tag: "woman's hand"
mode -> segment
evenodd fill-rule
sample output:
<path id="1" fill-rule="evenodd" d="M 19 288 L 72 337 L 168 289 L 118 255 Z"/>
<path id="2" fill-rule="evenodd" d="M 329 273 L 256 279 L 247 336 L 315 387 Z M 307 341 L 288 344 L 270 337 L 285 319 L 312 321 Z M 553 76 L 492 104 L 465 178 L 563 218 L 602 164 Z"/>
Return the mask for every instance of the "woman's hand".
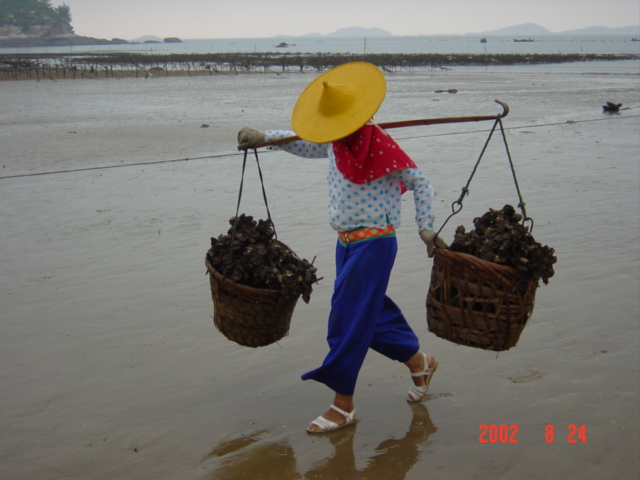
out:
<path id="1" fill-rule="evenodd" d="M 423 230 L 419 232 L 420 237 L 424 242 L 427 246 L 428 257 L 431 258 L 434 256 L 434 252 L 435 248 L 449 248 L 445 241 L 440 237 L 432 230 Z"/>
<path id="2" fill-rule="evenodd" d="M 246 150 L 255 146 L 265 141 L 265 137 L 264 133 L 252 128 L 248 127 L 244 127 L 239 131 L 237 136 L 238 142 L 238 150 Z"/>

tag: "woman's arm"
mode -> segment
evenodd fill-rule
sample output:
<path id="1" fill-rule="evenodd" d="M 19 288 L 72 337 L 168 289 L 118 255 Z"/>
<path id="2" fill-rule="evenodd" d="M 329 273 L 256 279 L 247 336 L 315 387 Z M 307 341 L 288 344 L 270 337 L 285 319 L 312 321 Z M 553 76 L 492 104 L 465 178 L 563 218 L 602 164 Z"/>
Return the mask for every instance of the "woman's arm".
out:
<path id="1" fill-rule="evenodd" d="M 318 144 L 302 140 L 297 140 L 290 142 L 282 143 L 278 145 L 271 147 L 276 149 L 283 150 L 295 155 L 306 158 L 326 158 L 328 154 L 329 143 Z M 286 130 L 269 130 L 265 132 L 265 141 L 270 141 L 296 135 L 294 132 Z"/>
<path id="2" fill-rule="evenodd" d="M 411 190 L 413 193 L 416 213 L 415 220 L 420 231 L 427 230 L 433 230 L 434 215 L 433 206 L 434 190 L 430 182 L 420 170 L 416 168 L 411 168 L 396 171 L 392 173 L 397 179 L 404 183 L 407 190 Z"/>

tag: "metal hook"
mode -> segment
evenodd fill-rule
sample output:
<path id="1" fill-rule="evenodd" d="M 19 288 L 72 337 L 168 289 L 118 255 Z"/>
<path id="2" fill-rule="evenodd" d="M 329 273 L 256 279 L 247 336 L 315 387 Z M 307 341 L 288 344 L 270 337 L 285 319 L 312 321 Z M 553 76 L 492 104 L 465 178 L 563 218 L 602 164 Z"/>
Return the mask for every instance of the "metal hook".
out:
<path id="1" fill-rule="evenodd" d="M 495 102 L 501 105 L 503 109 L 503 110 L 502 114 L 497 115 L 497 118 L 503 118 L 507 116 L 509 112 L 509 106 L 505 103 L 501 101 L 496 99 Z"/>

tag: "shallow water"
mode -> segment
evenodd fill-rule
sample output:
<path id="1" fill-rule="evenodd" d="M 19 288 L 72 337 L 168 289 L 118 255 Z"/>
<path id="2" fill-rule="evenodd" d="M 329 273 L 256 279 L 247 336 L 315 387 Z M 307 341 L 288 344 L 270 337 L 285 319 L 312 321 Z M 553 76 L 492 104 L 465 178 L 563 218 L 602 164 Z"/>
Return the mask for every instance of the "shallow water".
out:
<path id="1" fill-rule="evenodd" d="M 4 478 L 153 479 L 326 479 L 635 478 L 639 472 L 639 318 L 640 86 L 637 61 L 571 66 L 460 69 L 389 75 L 387 96 L 377 121 L 500 113 L 496 97 L 512 107 L 504 125 L 535 238 L 557 249 L 556 275 L 538 290 L 533 316 L 515 349 L 500 354 L 454 345 L 427 332 L 424 303 L 432 264 L 416 234 L 408 196 L 390 295 L 404 309 L 427 351 L 440 359 L 427 402 L 411 407 L 403 400 L 410 381 L 405 368 L 374 353 L 367 358 L 355 397 L 360 420 L 355 428 L 316 438 L 304 432 L 307 422 L 325 410 L 332 398 L 322 385 L 299 381 L 299 375 L 319 364 L 326 351 L 325 324 L 332 283 L 334 235 L 327 224 L 323 161 L 303 161 L 279 152 L 263 152 L 261 158 L 270 207 L 280 238 L 306 259 L 315 257 L 322 280 L 308 306 L 299 301 L 288 337 L 269 347 L 251 350 L 229 342 L 213 328 L 211 298 L 203 261 L 211 237 L 225 232 L 236 205 L 241 156 L 235 152 L 235 132 L 247 124 L 258 128 L 287 127 L 293 102 L 312 77 L 298 74 L 179 78 L 0 83 L 0 219 L 1 223 L 0 338 L 0 476 Z M 486 123 L 419 127 L 391 132 L 435 183 L 439 226 L 468 178 L 491 125 Z M 444 236 L 489 209 L 518 201 L 501 140 L 495 137 L 474 178 L 463 211 L 448 224 Z M 241 212 L 265 217 L 256 170 L 249 168 Z M 482 436 L 481 425 L 507 426 L 518 443 Z M 622 102 L 624 110 L 612 117 L 601 112 L 604 101 Z M 568 428 L 586 426 L 585 443 Z M 101 166 L 118 168 L 33 175 Z M 146 162 L 187 159 L 194 160 L 141 165 Z M 554 441 L 548 442 L 548 425 L 554 426 Z M 433 93 L 454 88 L 458 94 Z"/>
<path id="2" fill-rule="evenodd" d="M 289 37 L 214 39 L 186 39 L 181 43 L 163 43 L 116 45 L 92 45 L 80 46 L 0 48 L 0 53 L 72 53 L 133 52 L 161 54 L 174 54 L 224 52 L 275 52 L 284 54 L 315 53 L 398 53 L 403 54 L 425 53 L 446 54 L 456 53 L 474 54 L 640 54 L 640 44 L 631 40 L 632 36 L 622 35 L 595 35 L 573 36 L 550 35 L 534 36 L 532 42 L 514 42 L 512 37 L 502 36 L 486 36 L 488 42 L 480 43 L 481 35 L 463 36 L 407 36 L 355 37 Z M 284 42 L 286 47 L 277 47 Z"/>

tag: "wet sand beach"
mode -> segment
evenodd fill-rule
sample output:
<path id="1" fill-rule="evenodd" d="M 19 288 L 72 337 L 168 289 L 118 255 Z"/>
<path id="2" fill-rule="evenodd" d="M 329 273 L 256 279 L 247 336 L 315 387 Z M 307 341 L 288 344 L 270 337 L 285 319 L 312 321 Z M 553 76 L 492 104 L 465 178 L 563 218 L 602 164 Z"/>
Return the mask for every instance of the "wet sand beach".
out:
<path id="1" fill-rule="evenodd" d="M 307 435 L 306 424 L 327 409 L 332 397 L 324 385 L 299 380 L 301 374 L 319 365 L 326 352 L 326 322 L 332 289 L 335 234 L 328 225 L 324 160 L 303 160 L 281 152 L 259 152 L 269 203 L 279 238 L 303 258 L 314 259 L 321 278 L 308 305 L 298 301 L 288 337 L 266 348 L 250 349 L 230 342 L 214 328 L 211 294 L 203 260 L 211 238 L 226 232 L 235 213 L 242 159 L 234 144 L 239 128 L 288 128 L 292 106 L 313 75 L 300 74 L 0 82 L 0 391 L 0 477 L 8 479 L 257 479 L 584 479 L 637 478 L 639 473 L 640 161 L 640 79 L 637 61 L 557 66 L 484 67 L 388 74 L 388 94 L 375 119 L 380 122 L 433 117 L 498 114 L 497 98 L 512 108 L 504 123 L 520 186 L 537 240 L 556 249 L 556 275 L 537 291 L 535 310 L 516 347 L 500 353 L 460 346 L 434 336 L 427 329 L 425 301 L 432 265 L 416 232 L 410 195 L 404 198 L 403 225 L 398 231 L 399 251 L 389 291 L 418 334 L 424 351 L 440 360 L 427 400 L 416 406 L 404 402 L 410 379 L 405 367 L 370 352 L 360 376 L 355 398 L 359 420 L 356 426 L 324 436 Z M 491 123 L 407 128 L 390 132 L 432 181 L 436 191 L 436 226 L 444 221 L 479 156 Z M 518 200 L 501 139 L 495 137 L 483 159 L 460 212 L 442 233 L 449 242 L 457 225 L 471 226 L 474 217 Z M 240 211 L 261 219 L 266 217 L 257 170 L 250 161 Z M 624 103 L 619 115 L 605 115 L 601 109 L 605 101 Z M 491 426 L 509 432 L 508 438 L 491 438 Z"/>

